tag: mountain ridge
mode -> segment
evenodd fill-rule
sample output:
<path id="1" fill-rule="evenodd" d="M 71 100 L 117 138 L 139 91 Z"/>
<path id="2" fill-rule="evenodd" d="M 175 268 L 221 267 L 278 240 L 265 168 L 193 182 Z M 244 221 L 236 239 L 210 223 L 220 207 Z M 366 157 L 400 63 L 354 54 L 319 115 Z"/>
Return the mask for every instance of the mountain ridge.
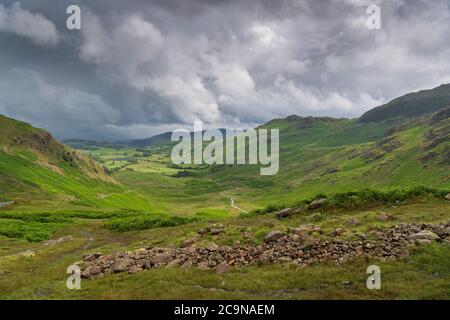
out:
<path id="1" fill-rule="evenodd" d="M 379 122 L 391 119 L 400 118 L 414 118 L 428 113 L 432 113 L 443 109 L 450 104 L 450 84 L 444 84 L 431 89 L 427 89 L 409 93 L 394 99 L 385 104 L 371 109 L 363 114 L 359 119 L 362 122 Z"/>

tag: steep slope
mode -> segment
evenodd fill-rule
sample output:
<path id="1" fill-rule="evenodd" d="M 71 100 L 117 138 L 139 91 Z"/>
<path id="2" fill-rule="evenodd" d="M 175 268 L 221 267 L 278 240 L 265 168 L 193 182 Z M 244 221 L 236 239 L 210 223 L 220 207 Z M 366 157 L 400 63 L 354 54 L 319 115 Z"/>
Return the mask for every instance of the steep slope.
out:
<path id="1" fill-rule="evenodd" d="M 62 174 L 63 172 L 59 165 L 67 165 L 80 170 L 86 175 L 92 178 L 110 182 L 114 182 L 112 178 L 105 173 L 104 168 L 75 150 L 66 147 L 53 138 L 51 134 L 42 129 L 34 128 L 29 124 L 5 117 L 0 114 L 0 145 L 3 151 L 12 151 L 20 149 L 31 151 L 37 158 L 37 162 L 41 165 Z"/>
<path id="2" fill-rule="evenodd" d="M 2 116 L 0 116 L 0 200 L 13 200 L 21 204 L 35 203 L 36 201 L 52 203 L 56 201 L 73 205 L 94 206 L 120 206 L 117 200 L 117 196 L 124 192 L 123 188 L 112 178 L 106 174 L 104 169 L 94 161 L 78 152 L 65 146 L 57 141 L 47 132 L 41 129 L 35 128 L 28 124 Z M 143 204 L 142 200 L 131 199 L 137 204 Z M 126 200 L 123 207 L 127 206 Z"/>
<path id="3" fill-rule="evenodd" d="M 372 109 L 363 114 L 360 118 L 360 122 L 379 122 L 390 119 L 404 119 L 411 118 L 438 111 L 450 105 L 450 84 L 444 84 L 436 88 L 410 93 L 395 99 L 381 106 Z"/>

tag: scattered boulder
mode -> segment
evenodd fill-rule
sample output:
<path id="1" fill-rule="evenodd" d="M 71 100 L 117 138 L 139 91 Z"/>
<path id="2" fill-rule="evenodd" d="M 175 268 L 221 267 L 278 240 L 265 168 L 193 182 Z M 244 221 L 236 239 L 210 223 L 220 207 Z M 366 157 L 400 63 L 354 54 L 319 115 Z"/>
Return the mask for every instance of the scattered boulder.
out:
<path id="1" fill-rule="evenodd" d="M 314 210 L 319 208 L 325 204 L 327 200 L 324 198 L 320 198 L 322 199 L 318 199 L 311 202 L 307 207 L 308 210 Z"/>
<path id="2" fill-rule="evenodd" d="M 86 268 L 86 269 L 82 271 L 81 276 L 84 278 L 91 278 L 101 273 L 102 269 L 100 266 L 97 266 L 93 265 Z"/>
<path id="3" fill-rule="evenodd" d="M 186 247 L 192 246 L 197 240 L 197 238 L 189 238 L 191 239 L 187 239 L 182 242 L 181 247 L 185 248 Z"/>
<path id="4" fill-rule="evenodd" d="M 102 256 L 102 253 L 98 252 L 89 254 L 85 257 L 84 257 L 83 261 L 90 262 L 88 261 L 93 261 L 97 259 Z"/>
<path id="5" fill-rule="evenodd" d="M 291 208 L 286 208 L 284 209 L 279 211 L 275 213 L 278 218 L 285 218 L 291 215 L 292 211 Z"/>
<path id="6" fill-rule="evenodd" d="M 276 230 L 272 231 L 270 231 L 264 238 L 264 240 L 266 243 L 275 241 L 283 236 L 284 234 L 283 232 Z"/>
<path id="7" fill-rule="evenodd" d="M 315 227 L 312 225 L 300 225 L 300 226 L 294 229 L 293 230 L 294 233 L 298 235 L 308 234 L 314 231 Z"/>
<path id="8" fill-rule="evenodd" d="M 164 253 L 160 253 L 154 256 L 152 260 L 154 265 L 163 265 L 169 263 L 171 260 L 172 262 L 172 257 L 170 253 L 168 252 L 162 252 Z"/>
<path id="9" fill-rule="evenodd" d="M 144 260 L 143 264 L 143 268 L 147 270 L 152 268 L 153 264 L 151 260 Z"/>
<path id="10" fill-rule="evenodd" d="M 129 269 L 128 273 L 131 274 L 132 274 L 143 271 L 143 268 L 142 268 L 138 266 L 133 266 Z"/>
<path id="11" fill-rule="evenodd" d="M 223 233 L 223 229 L 213 228 L 212 230 L 211 228 L 209 233 L 212 235 L 217 235 L 221 233 L 222 231 Z"/>
<path id="12" fill-rule="evenodd" d="M 129 270 L 130 268 L 130 262 L 126 259 L 120 259 L 116 261 L 113 267 L 113 271 L 116 273 L 125 272 Z"/>
<path id="13" fill-rule="evenodd" d="M 448 193 L 445 197 L 446 200 L 450 200 L 450 193 Z"/>
<path id="14" fill-rule="evenodd" d="M 412 234 L 408 237 L 411 240 L 421 243 L 427 243 L 439 239 L 439 236 L 435 233 L 431 231 L 427 230 L 422 230 L 422 231 Z"/>
<path id="15" fill-rule="evenodd" d="M 388 213 L 380 213 L 377 217 L 378 220 L 383 221 L 391 221 L 395 219 L 393 215 Z"/>
<path id="16" fill-rule="evenodd" d="M 328 174 L 336 173 L 340 170 L 338 168 L 334 167 L 330 168 L 328 168 L 326 172 Z"/>
<path id="17" fill-rule="evenodd" d="M 277 258 L 277 262 L 280 263 L 288 263 L 292 262 L 292 258 L 288 256 L 284 256 Z"/>
<path id="18" fill-rule="evenodd" d="M 207 249 L 210 251 L 217 251 L 219 248 L 219 246 L 213 242 L 212 242 L 208 244 Z"/>
<path id="19" fill-rule="evenodd" d="M 227 262 L 221 262 L 221 263 L 217 265 L 216 270 L 217 273 L 224 273 L 229 271 L 230 269 L 230 268 Z"/>
<path id="20" fill-rule="evenodd" d="M 319 243 L 319 240 L 317 238 L 310 236 L 303 236 L 301 239 L 302 243 L 306 245 L 311 246 L 315 245 Z"/>
<path id="21" fill-rule="evenodd" d="M 207 263 L 201 262 L 203 263 L 200 263 L 197 267 L 198 271 L 199 270 L 205 271 L 210 269 Z"/>

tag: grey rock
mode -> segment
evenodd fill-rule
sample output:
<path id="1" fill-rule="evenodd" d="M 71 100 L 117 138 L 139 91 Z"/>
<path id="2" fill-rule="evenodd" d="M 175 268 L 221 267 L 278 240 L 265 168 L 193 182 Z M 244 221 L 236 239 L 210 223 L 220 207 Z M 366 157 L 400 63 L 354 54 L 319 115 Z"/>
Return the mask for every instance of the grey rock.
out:
<path id="1" fill-rule="evenodd" d="M 336 173 L 340 170 L 338 168 L 334 167 L 330 168 L 328 168 L 326 172 L 326 173 L 330 174 L 332 173 Z"/>
<path id="2" fill-rule="evenodd" d="M 102 256 L 102 253 L 98 252 L 94 253 L 92 253 L 88 255 L 84 258 L 84 261 L 88 261 L 87 262 L 96 260 L 97 259 Z"/>
<path id="3" fill-rule="evenodd" d="M 383 221 L 391 221 L 395 219 L 393 215 L 386 213 L 380 213 L 377 217 L 378 220 Z"/>
<path id="4" fill-rule="evenodd" d="M 200 263 L 197 267 L 197 269 L 203 271 L 210 270 L 210 269 L 207 263 Z"/>
<path id="5" fill-rule="evenodd" d="M 172 257 L 170 253 L 168 252 L 164 252 L 154 256 L 152 259 L 153 264 L 157 265 L 161 265 L 169 263 L 171 260 L 172 262 Z"/>
<path id="6" fill-rule="evenodd" d="M 301 235 L 308 234 L 314 231 L 315 230 L 315 226 L 313 225 L 300 225 L 300 226 L 294 229 L 293 230 L 294 233 L 298 235 Z"/>
<path id="7" fill-rule="evenodd" d="M 137 266 L 133 266 L 129 269 L 128 273 L 131 274 L 132 274 L 143 271 L 143 268 Z"/>
<path id="8" fill-rule="evenodd" d="M 91 278 L 95 276 L 100 274 L 102 270 L 100 266 L 96 266 L 94 265 L 88 267 L 84 270 L 82 271 L 81 276 L 84 278 Z"/>
<path id="9" fill-rule="evenodd" d="M 411 240 L 430 240 L 428 241 L 438 240 L 439 238 L 439 236 L 433 232 L 428 230 L 423 230 L 419 232 L 413 234 L 408 237 Z"/>
<path id="10" fill-rule="evenodd" d="M 181 247 L 188 247 L 193 245 L 197 240 L 197 238 L 189 238 L 191 239 L 187 239 L 182 242 Z"/>
<path id="11" fill-rule="evenodd" d="M 116 273 L 124 272 L 129 270 L 130 268 L 130 262 L 126 259 L 117 259 L 113 267 L 113 271 Z"/>
<path id="12" fill-rule="evenodd" d="M 326 203 L 326 199 L 324 198 L 320 198 L 322 199 L 318 199 L 311 202 L 307 207 L 308 210 L 314 210 L 319 208 L 325 204 Z"/>
<path id="13" fill-rule="evenodd" d="M 210 251 L 217 251 L 219 248 L 219 246 L 213 242 L 212 242 L 208 244 L 207 249 Z"/>
<path id="14" fill-rule="evenodd" d="M 218 273 L 224 273 L 229 271 L 230 269 L 230 268 L 227 262 L 223 262 L 218 265 L 217 264 L 216 271 Z"/>
<path id="15" fill-rule="evenodd" d="M 212 235 L 217 235 L 221 233 L 222 231 L 223 233 L 223 229 L 216 228 L 212 228 L 209 233 Z"/>
<path id="16" fill-rule="evenodd" d="M 286 208 L 284 209 L 279 211 L 275 213 L 278 218 L 285 218 L 291 215 L 292 211 L 291 208 Z"/>
<path id="17" fill-rule="evenodd" d="M 276 230 L 272 231 L 271 231 L 265 236 L 264 240 L 266 243 L 275 241 L 283 236 L 284 234 L 283 232 Z"/>

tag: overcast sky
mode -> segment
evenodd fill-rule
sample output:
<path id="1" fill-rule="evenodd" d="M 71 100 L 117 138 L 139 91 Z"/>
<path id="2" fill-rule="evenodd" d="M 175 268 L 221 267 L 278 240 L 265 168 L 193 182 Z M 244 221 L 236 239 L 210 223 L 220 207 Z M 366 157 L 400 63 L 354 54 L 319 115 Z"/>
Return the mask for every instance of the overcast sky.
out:
<path id="1" fill-rule="evenodd" d="M 215 1 L 197 0 L 102 0 L 14 1 L 0 0 L 0 113 L 45 128 L 59 138 L 90 138 L 108 140 L 146 137 L 177 128 L 192 127 L 194 120 L 201 120 L 210 127 L 246 128 L 292 114 L 307 116 L 357 117 L 367 110 L 405 93 L 450 82 L 450 0 L 276 0 Z M 66 7 L 77 3 L 81 8 L 81 30 L 67 30 L 66 25 Z M 367 7 L 376 3 L 381 7 L 382 30 L 369 30 L 366 25 Z"/>

